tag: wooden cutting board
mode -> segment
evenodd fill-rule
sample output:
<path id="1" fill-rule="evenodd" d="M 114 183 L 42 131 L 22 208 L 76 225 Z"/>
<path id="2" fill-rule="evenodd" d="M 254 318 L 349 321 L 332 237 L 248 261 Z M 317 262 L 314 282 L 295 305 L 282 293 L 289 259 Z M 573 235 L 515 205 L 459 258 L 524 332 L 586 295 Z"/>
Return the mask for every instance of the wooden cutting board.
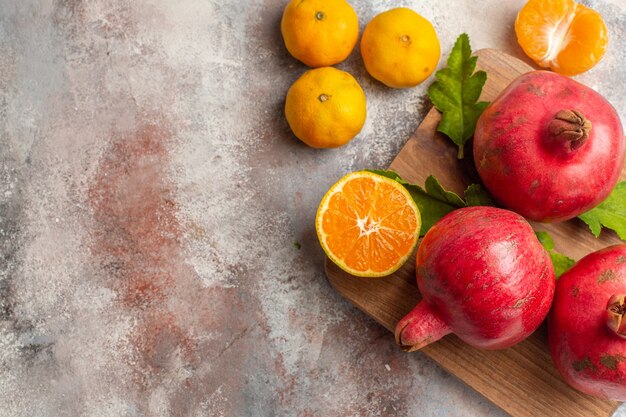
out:
<path id="1" fill-rule="evenodd" d="M 544 325 L 527 340 L 511 348 L 499 351 L 485 351 L 472 348 L 453 335 L 447 336 L 438 342 L 423 348 L 422 352 L 514 417 L 607 417 L 613 414 L 620 403 L 598 399 L 578 392 L 566 384 L 555 369 L 547 348 L 547 333 Z M 433 107 L 389 167 L 409 182 L 423 184 L 428 175 L 434 174 L 445 188 L 461 194 L 468 184 L 477 181 L 471 161 L 459 162 L 456 158 L 457 148 L 435 130 L 441 115 Z M 420 298 L 415 281 L 414 253 L 412 259 L 393 275 L 380 279 L 357 278 L 342 271 L 326 259 L 326 274 L 333 287 L 363 311 L 392 332 L 397 322 L 417 304 Z M 600 239 L 596 239 L 582 222 L 574 220 L 563 223 L 550 225 L 532 224 L 536 230 L 547 230 L 554 239 L 557 250 L 577 260 L 589 252 L 620 242 L 615 233 L 604 231 Z M 480 99 L 491 101 L 518 75 L 533 70 L 527 64 L 502 52 L 491 49 L 478 50 L 478 69 L 486 70 L 488 77 Z M 626 180 L 626 170 L 621 176 Z M 421 353 L 406 353 L 414 356 Z"/>

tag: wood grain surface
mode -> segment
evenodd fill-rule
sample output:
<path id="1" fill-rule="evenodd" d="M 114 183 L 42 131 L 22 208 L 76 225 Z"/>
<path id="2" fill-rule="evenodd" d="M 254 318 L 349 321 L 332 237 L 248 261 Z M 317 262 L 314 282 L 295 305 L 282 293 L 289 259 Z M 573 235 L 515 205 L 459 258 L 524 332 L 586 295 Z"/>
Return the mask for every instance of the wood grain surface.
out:
<path id="1" fill-rule="evenodd" d="M 544 325 L 527 340 L 511 348 L 499 351 L 486 351 L 473 348 L 451 335 L 420 350 L 425 354 L 514 417 L 607 417 L 613 414 L 620 403 L 595 398 L 578 392 L 567 385 L 560 376 L 552 363 L 547 347 L 546 329 Z M 460 162 L 456 159 L 457 148 L 435 130 L 441 115 L 433 107 L 390 166 L 405 179 L 413 183 L 423 184 L 428 175 L 434 174 L 445 188 L 461 193 L 469 183 L 477 181 L 472 160 Z M 359 278 L 351 276 L 338 268 L 330 261 L 326 259 L 326 273 L 332 286 L 345 297 L 378 322 L 392 332 L 397 322 L 414 307 L 421 298 L 415 282 L 414 256 L 403 267 L 391 276 L 380 279 Z M 532 224 L 536 230 L 546 230 L 553 236 L 557 250 L 577 260 L 589 252 L 620 242 L 615 233 L 604 231 L 598 240 L 579 219 L 558 224 Z M 484 49 L 477 52 L 478 68 L 487 71 L 488 78 L 480 99 L 490 101 L 519 74 L 533 70 L 527 64 L 498 50 Z M 621 179 L 626 179 L 624 171 Z"/>

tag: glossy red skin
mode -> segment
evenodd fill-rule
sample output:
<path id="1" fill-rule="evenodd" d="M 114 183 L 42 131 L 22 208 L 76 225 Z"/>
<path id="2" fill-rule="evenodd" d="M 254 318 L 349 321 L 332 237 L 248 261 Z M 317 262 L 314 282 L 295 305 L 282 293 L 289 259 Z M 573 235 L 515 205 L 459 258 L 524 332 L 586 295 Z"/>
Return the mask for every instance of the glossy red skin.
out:
<path id="1" fill-rule="evenodd" d="M 614 294 L 626 294 L 626 245 L 622 244 L 603 249 L 588 255 L 581 260 L 558 280 L 553 307 L 548 320 L 548 333 L 550 350 L 554 363 L 561 374 L 570 385 L 583 392 L 603 398 L 621 401 L 626 401 L 626 340 L 615 335 L 606 325 L 606 310 L 609 299 Z"/>
<path id="2" fill-rule="evenodd" d="M 518 77 L 489 105 L 478 120 L 474 136 L 473 147 L 476 168 L 483 182 L 493 196 L 504 206 L 532 220 L 543 222 L 551 222 L 567 220 L 587 211 L 603 201 L 615 186 L 623 166 L 625 145 L 622 126 L 616 111 L 602 96 L 593 90 L 569 78 L 548 71 L 533 71 Z M 592 123 L 589 137 L 581 147 L 571 152 L 555 146 L 547 130 L 548 124 L 561 109 L 581 111 Z"/>
<path id="3" fill-rule="evenodd" d="M 514 345 L 529 336 L 542 322 L 549 310 L 553 298 L 555 283 L 553 268 L 547 252 L 542 247 L 530 225 L 520 216 L 510 211 L 491 207 L 469 207 L 454 211 L 443 218 L 430 229 L 419 246 L 417 257 L 417 282 L 423 298 L 456 335 L 470 345 L 487 349 L 501 349 Z"/>

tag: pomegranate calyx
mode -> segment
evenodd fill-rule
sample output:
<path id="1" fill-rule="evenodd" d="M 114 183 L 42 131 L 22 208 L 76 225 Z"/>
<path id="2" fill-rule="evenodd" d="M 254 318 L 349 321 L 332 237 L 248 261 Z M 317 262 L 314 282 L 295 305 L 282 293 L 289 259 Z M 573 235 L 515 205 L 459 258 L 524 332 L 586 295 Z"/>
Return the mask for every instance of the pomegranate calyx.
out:
<path id="1" fill-rule="evenodd" d="M 588 137 L 592 128 L 592 124 L 580 111 L 572 109 L 573 110 L 562 110 L 558 112 L 548 124 L 549 135 L 552 140 L 564 146 L 567 151 L 572 151 L 577 149 L 584 144 Z"/>
<path id="2" fill-rule="evenodd" d="M 607 325 L 612 332 L 618 336 L 626 339 L 626 320 L 624 320 L 624 316 L 626 313 L 626 302 L 625 304 L 626 294 L 616 294 L 611 296 L 607 305 Z"/>

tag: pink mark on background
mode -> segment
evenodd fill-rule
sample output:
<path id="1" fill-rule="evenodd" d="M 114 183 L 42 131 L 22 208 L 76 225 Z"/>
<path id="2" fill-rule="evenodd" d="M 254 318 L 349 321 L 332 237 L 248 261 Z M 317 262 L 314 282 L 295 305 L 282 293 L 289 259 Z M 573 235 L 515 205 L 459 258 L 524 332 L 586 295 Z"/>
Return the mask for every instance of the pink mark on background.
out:
<path id="1" fill-rule="evenodd" d="M 212 371 L 213 360 L 222 356 L 220 367 L 229 361 L 240 363 L 244 354 L 241 349 L 229 349 L 233 342 L 212 339 L 206 335 L 231 333 L 243 326 L 242 335 L 250 330 L 234 312 L 243 308 L 235 290 L 203 288 L 195 270 L 186 263 L 182 228 L 176 217 L 176 204 L 173 199 L 173 185 L 168 181 L 167 170 L 170 159 L 167 146 L 171 143 L 171 131 L 157 124 L 146 123 L 138 127 L 134 134 L 113 136 L 110 150 L 101 160 L 94 180 L 89 190 L 89 199 L 94 221 L 91 236 L 90 248 L 105 276 L 106 285 L 115 291 L 121 313 L 136 317 L 138 323 L 133 333 L 127 366 L 133 370 L 132 392 L 140 410 L 147 411 L 149 407 L 149 392 L 159 386 L 166 388 L 170 408 L 177 415 L 185 415 L 197 408 L 202 399 L 216 391 L 229 398 L 240 395 L 242 381 L 236 376 Z M 182 377 L 180 368 L 187 370 Z"/>

